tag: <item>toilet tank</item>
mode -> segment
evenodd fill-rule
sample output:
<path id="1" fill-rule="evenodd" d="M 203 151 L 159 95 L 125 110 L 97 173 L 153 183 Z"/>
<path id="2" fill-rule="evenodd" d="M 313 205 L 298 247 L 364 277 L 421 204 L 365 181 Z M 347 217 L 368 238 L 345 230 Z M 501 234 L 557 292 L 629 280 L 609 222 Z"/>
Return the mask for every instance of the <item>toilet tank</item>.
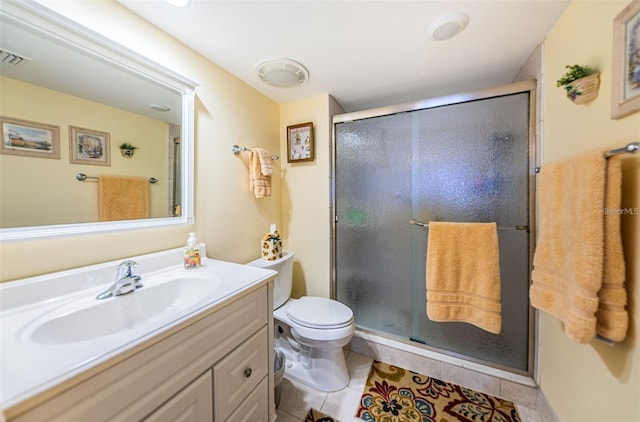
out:
<path id="1" fill-rule="evenodd" d="M 282 258 L 276 260 L 270 261 L 259 258 L 246 264 L 246 265 L 274 270 L 278 272 L 274 280 L 273 303 L 273 308 L 276 309 L 283 305 L 290 297 L 292 286 L 292 272 L 294 252 L 292 251 L 284 250 Z"/>

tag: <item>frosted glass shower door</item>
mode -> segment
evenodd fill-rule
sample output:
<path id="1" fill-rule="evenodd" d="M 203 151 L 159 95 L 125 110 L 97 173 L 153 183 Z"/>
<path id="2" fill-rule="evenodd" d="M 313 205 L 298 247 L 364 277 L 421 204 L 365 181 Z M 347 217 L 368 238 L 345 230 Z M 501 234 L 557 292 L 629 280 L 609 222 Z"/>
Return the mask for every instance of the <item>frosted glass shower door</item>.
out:
<path id="1" fill-rule="evenodd" d="M 529 237 L 526 228 L 529 224 L 529 93 L 511 95 L 413 112 L 414 136 L 412 170 L 412 218 L 418 221 L 496 222 L 498 227 L 501 279 L 502 331 L 498 336 L 467 323 L 430 321 L 426 315 L 426 298 L 425 266 L 429 229 L 412 224 L 413 306 L 414 314 L 412 339 L 437 348 L 458 353 L 468 357 L 524 371 L 528 371 L 529 328 L 528 283 L 529 265 Z"/>
<path id="2" fill-rule="evenodd" d="M 358 328 L 421 343 L 447 354 L 521 372 L 530 372 L 529 342 L 530 334 L 528 294 L 529 255 L 529 91 L 514 93 L 455 104 L 439 104 L 433 107 L 343 120 L 335 123 L 334 200 L 335 224 L 333 234 L 333 272 L 336 299 L 352 308 Z M 429 232 L 428 228 L 410 224 L 411 219 L 419 221 L 496 222 L 499 228 L 502 310 L 502 331 L 498 336 L 466 323 L 429 321 L 426 314 L 426 254 Z"/>
<path id="3" fill-rule="evenodd" d="M 335 164 L 336 198 L 335 262 L 337 299 L 351 308 L 356 316 L 356 323 L 361 327 L 397 335 L 407 338 L 411 335 L 412 322 L 411 293 L 411 229 L 408 224 L 411 214 L 411 170 L 412 126 L 410 114 L 405 113 L 371 119 L 360 120 L 336 125 L 335 145 L 337 158 Z"/>

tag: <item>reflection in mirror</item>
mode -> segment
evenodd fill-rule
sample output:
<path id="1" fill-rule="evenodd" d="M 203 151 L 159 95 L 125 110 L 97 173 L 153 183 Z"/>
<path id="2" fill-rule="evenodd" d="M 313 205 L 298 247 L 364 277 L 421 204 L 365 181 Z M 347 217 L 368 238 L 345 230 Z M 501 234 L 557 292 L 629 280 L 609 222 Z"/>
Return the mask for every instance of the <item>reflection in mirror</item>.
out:
<path id="1" fill-rule="evenodd" d="M 0 19 L 0 83 L 1 123 L 0 170 L 0 233 L 3 240 L 172 224 L 183 224 L 192 219 L 192 197 L 193 92 L 196 83 L 156 64 L 35 3 L 2 1 Z M 83 180 L 75 176 L 80 173 L 89 176 Z M 158 183 L 148 184 L 149 178 L 155 178 Z"/>

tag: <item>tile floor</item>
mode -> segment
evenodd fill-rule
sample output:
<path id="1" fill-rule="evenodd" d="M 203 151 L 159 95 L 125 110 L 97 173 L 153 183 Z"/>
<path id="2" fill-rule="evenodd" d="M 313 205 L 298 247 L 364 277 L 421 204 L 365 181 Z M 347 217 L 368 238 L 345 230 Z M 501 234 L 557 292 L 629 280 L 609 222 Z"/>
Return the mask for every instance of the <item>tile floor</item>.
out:
<path id="1" fill-rule="evenodd" d="M 312 407 L 336 418 L 342 422 L 363 422 L 355 417 L 359 402 L 373 358 L 354 352 L 347 352 L 346 362 L 351 376 L 351 380 L 348 386 L 340 391 L 329 393 L 318 391 L 299 383 L 284 378 L 281 385 L 281 395 L 280 404 L 277 410 L 277 422 L 298 422 L 303 421 L 310 407 Z M 539 416 L 536 411 L 519 403 L 517 399 L 510 399 L 514 401 L 523 422 L 545 422 L 549 419 Z M 458 379 L 459 384 L 465 384 Z"/>

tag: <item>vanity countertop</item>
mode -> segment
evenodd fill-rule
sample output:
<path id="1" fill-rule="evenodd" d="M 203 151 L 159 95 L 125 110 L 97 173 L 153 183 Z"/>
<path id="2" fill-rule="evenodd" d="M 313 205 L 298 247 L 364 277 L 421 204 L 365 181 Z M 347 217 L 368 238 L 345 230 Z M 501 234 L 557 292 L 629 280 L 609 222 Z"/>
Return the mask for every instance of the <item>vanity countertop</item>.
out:
<path id="1" fill-rule="evenodd" d="M 167 265 L 182 261 L 182 248 L 129 258 L 139 263 L 134 273 L 141 276 L 144 287 L 133 293 L 97 302 L 96 296 L 112 283 L 116 268 L 121 260 L 0 284 L 0 409 L 7 409 L 92 370 L 99 370 L 100 366 L 132 354 L 168 334 L 214 311 L 242 294 L 258 288 L 271 280 L 277 272 L 212 259 L 208 259 L 206 266 L 193 270 L 185 270 L 181 264 Z M 180 300 L 168 301 L 164 309 L 155 296 L 152 301 L 159 316 L 130 324 L 125 329 L 113 332 L 99 328 L 128 311 L 129 304 L 144 301 L 149 292 L 160 292 L 159 286 L 166 286 L 167 280 L 179 280 L 183 295 Z M 102 305 L 112 301 L 109 307 L 111 313 L 106 317 L 99 313 L 86 313 L 81 315 L 98 315 L 81 321 L 81 332 L 86 328 L 89 338 L 66 336 L 60 341 L 36 335 L 43 325 L 77 311 Z M 190 292 L 189 282 L 200 287 Z M 103 331 L 101 335 L 92 334 L 92 328 Z"/>

